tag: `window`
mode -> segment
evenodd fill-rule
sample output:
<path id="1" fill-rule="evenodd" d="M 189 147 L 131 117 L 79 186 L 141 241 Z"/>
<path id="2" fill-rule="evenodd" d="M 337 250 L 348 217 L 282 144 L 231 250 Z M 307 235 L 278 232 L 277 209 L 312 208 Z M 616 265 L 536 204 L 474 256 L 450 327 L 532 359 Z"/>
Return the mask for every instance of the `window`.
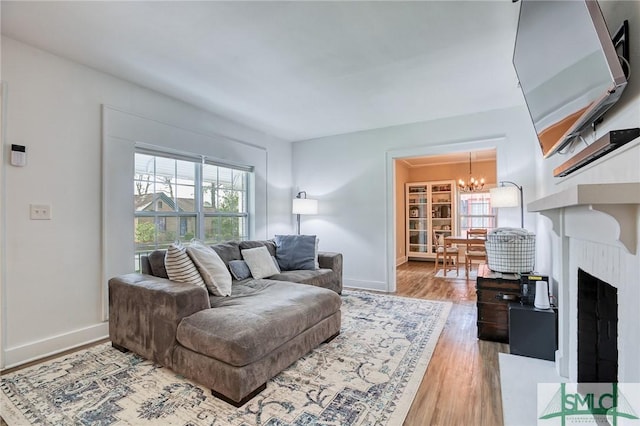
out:
<path id="1" fill-rule="evenodd" d="M 230 240 L 243 240 L 248 238 L 248 184 L 250 168 L 237 168 L 226 165 L 216 164 L 205 159 L 191 158 L 184 156 L 171 157 L 169 154 L 139 150 L 135 154 L 134 188 L 134 205 L 136 270 L 139 270 L 139 256 L 159 248 L 165 248 L 176 240 L 187 241 L 196 238 L 210 244 Z"/>
<path id="2" fill-rule="evenodd" d="M 466 236 L 466 231 L 471 228 L 484 228 L 490 230 L 496 227 L 496 218 L 495 213 L 490 204 L 490 195 L 488 191 L 480 192 L 460 193 L 460 199 L 458 204 L 459 232 Z"/>
<path id="3" fill-rule="evenodd" d="M 188 222 L 187 218 L 181 217 L 180 220 L 180 234 L 178 234 L 182 237 L 184 237 L 187 235 L 188 231 Z"/>
<path id="4" fill-rule="evenodd" d="M 247 189 L 248 181 L 246 172 L 239 170 L 211 164 L 204 164 L 202 171 L 202 210 L 204 214 L 204 237 L 206 241 L 216 242 L 232 240 L 248 239 L 247 231 L 248 227 L 247 220 Z"/>

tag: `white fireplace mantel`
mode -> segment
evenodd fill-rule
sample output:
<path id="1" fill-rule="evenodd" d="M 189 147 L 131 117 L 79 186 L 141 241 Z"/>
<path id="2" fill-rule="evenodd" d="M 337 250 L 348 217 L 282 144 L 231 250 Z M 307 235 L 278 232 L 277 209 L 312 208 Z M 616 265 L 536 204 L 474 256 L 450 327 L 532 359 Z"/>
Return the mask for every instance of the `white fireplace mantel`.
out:
<path id="1" fill-rule="evenodd" d="M 619 377 L 636 380 L 640 375 L 640 369 L 637 364 L 640 347 L 634 343 L 637 339 L 638 312 L 636 298 L 636 286 L 629 286 L 630 282 L 635 282 L 637 274 L 638 238 L 640 223 L 640 182 L 626 183 L 579 184 L 529 203 L 527 207 L 529 212 L 537 212 L 551 219 L 553 231 L 559 238 L 551 252 L 551 273 L 557 292 L 558 314 L 558 349 L 556 353 L 556 367 L 559 374 L 575 382 L 578 374 L 577 307 L 578 268 L 582 269 L 613 285 L 624 294 L 619 313 L 618 347 L 619 353 Z"/>
<path id="2" fill-rule="evenodd" d="M 527 211 L 532 212 L 538 212 L 552 220 L 554 232 L 558 235 L 566 234 L 568 222 L 561 226 L 561 220 L 566 213 L 570 213 L 579 224 L 579 217 L 587 215 L 591 212 L 598 214 L 603 213 L 617 221 L 618 229 L 611 230 L 601 226 L 599 222 L 583 223 L 573 228 L 579 229 L 580 236 L 584 239 L 615 244 L 622 244 L 628 252 L 635 255 L 637 250 L 638 220 L 638 211 L 640 204 L 640 183 L 612 183 L 610 184 L 580 184 L 554 194 L 535 200 L 527 205 Z"/>

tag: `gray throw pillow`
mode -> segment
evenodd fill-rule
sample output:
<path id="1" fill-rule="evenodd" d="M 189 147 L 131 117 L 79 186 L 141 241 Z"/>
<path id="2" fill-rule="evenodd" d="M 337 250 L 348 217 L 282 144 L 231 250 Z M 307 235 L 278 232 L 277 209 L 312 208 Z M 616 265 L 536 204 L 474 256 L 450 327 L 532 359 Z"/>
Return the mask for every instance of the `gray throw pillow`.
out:
<path id="1" fill-rule="evenodd" d="M 247 263 L 243 260 L 233 260 L 229 262 L 229 268 L 231 273 L 236 280 L 243 280 L 247 278 L 251 277 L 251 272 Z M 281 272 L 278 264 L 276 259 L 273 255 L 272 258 L 273 262 L 279 274 Z"/>
<path id="2" fill-rule="evenodd" d="M 251 272 L 251 275 L 256 279 L 266 278 L 279 273 L 278 269 L 275 265 L 272 258 L 266 246 L 261 246 L 254 248 L 241 250 L 242 255 Z"/>
<path id="3" fill-rule="evenodd" d="M 317 257 L 316 244 L 316 235 L 276 235 L 274 240 L 276 245 L 276 256 L 280 269 L 284 271 L 297 270 L 315 270 Z"/>
<path id="4" fill-rule="evenodd" d="M 251 272 L 248 266 L 244 260 L 233 260 L 229 262 L 229 268 L 231 273 L 236 280 L 243 280 L 251 276 Z"/>

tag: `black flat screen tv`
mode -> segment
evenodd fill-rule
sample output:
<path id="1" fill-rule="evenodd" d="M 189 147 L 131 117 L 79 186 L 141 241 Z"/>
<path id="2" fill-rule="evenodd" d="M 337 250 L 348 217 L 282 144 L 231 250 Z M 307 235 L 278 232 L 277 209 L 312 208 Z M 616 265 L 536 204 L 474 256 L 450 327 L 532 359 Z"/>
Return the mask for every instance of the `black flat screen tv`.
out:
<path id="1" fill-rule="evenodd" d="M 594 0 L 550 1 L 520 0 L 520 12 L 513 58 L 513 62 L 519 81 L 544 157 L 548 157 L 562 150 L 608 110 L 619 98 L 627 83 L 622 66 L 598 3 Z"/>

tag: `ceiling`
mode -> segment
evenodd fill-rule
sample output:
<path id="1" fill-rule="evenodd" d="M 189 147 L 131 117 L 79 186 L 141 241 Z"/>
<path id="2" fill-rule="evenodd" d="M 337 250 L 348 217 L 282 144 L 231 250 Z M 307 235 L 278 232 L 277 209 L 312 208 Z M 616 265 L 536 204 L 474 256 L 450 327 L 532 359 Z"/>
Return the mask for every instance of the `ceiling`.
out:
<path id="1" fill-rule="evenodd" d="M 2 0 L 1 4 L 2 34 L 181 100 L 287 141 L 300 140 L 437 119 L 520 105 L 522 101 L 511 61 L 519 4 L 508 1 L 466 1 L 247 2 L 225 1 L 113 2 L 74 1 L 16 2 Z"/>

